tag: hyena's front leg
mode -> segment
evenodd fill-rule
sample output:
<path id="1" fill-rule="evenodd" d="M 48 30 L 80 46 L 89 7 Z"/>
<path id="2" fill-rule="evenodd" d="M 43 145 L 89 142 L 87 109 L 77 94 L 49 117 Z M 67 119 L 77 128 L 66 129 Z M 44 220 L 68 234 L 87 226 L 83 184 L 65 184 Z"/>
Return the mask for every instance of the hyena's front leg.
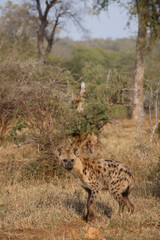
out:
<path id="1" fill-rule="evenodd" d="M 98 192 L 97 190 L 89 190 L 88 193 L 87 208 L 86 222 L 87 221 L 93 221 L 94 219 L 94 205 Z"/>

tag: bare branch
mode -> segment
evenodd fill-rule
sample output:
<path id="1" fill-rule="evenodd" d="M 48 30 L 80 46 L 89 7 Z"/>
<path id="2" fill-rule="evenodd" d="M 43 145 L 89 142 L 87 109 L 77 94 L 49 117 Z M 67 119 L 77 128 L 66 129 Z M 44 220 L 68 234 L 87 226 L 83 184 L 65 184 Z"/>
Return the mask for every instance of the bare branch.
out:
<path id="1" fill-rule="evenodd" d="M 21 144 L 17 144 L 17 147 L 20 148 L 25 145 L 28 144 L 35 142 L 34 140 L 29 140 L 31 141 L 27 141 Z"/>
<path id="2" fill-rule="evenodd" d="M 36 0 L 37 8 L 39 16 L 39 19 L 42 20 L 42 11 L 41 7 L 40 0 Z"/>
<path id="3" fill-rule="evenodd" d="M 62 2 L 57 0 L 53 0 L 48 3 L 48 1 L 46 1 L 46 8 L 44 12 L 43 19 L 44 17 L 45 21 L 48 15 L 49 10 L 55 5 L 55 4 L 60 3 Z"/>
<path id="4" fill-rule="evenodd" d="M 160 122 L 160 120 L 157 122 L 156 123 L 151 134 L 150 143 L 151 148 L 152 147 L 152 143 L 155 132 L 155 131 L 157 127 Z"/>

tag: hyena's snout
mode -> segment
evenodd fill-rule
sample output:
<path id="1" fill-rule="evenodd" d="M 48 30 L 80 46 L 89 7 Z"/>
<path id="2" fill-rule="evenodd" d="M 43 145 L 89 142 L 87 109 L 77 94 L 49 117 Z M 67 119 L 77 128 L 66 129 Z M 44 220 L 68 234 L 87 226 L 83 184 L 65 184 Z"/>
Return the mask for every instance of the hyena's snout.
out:
<path id="1" fill-rule="evenodd" d="M 69 160 L 65 159 L 63 161 L 64 168 L 69 171 L 71 171 L 73 169 L 74 159 Z"/>

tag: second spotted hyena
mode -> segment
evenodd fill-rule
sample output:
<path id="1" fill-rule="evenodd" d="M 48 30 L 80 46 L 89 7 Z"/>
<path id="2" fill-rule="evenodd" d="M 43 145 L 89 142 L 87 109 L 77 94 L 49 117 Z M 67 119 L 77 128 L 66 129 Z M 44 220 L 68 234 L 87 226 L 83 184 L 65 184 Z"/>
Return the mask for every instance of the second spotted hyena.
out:
<path id="1" fill-rule="evenodd" d="M 62 166 L 74 176 L 78 181 L 81 186 L 87 191 L 88 195 L 87 206 L 87 210 L 86 221 L 91 221 L 94 217 L 94 204 L 98 193 L 102 190 L 108 190 L 110 193 L 119 204 L 119 215 L 123 212 L 125 204 L 127 206 L 129 213 L 133 213 L 134 209 L 133 205 L 128 198 L 128 196 L 133 186 L 134 178 L 128 168 L 123 165 L 119 162 L 110 160 L 85 158 L 80 155 L 79 148 L 76 147 L 72 149 L 69 148 L 64 150 L 60 146 L 56 150 L 56 154 Z"/>

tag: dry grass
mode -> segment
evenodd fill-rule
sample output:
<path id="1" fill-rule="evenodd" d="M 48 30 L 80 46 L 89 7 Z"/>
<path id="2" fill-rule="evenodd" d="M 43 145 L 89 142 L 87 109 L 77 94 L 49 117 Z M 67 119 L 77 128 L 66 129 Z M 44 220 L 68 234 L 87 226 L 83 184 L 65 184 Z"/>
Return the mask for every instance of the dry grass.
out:
<path id="1" fill-rule="evenodd" d="M 113 159 L 126 163 L 130 168 L 136 177 L 136 186 L 130 198 L 135 205 L 135 213 L 131 216 L 125 212 L 123 217 L 117 216 L 118 206 L 108 192 L 104 192 L 100 194 L 97 200 L 96 209 L 97 221 L 93 223 L 86 223 L 81 219 L 86 209 L 86 194 L 83 189 L 76 185 L 73 179 L 69 177 L 60 180 L 56 177 L 49 182 L 35 180 L 33 179 L 28 180 L 20 178 L 22 166 L 35 157 L 36 150 L 29 146 L 25 146 L 19 149 L 12 149 L 10 145 L 6 147 L 1 147 L 0 152 L 0 162 L 6 161 L 7 169 L 1 162 L 1 174 L 0 179 L 1 183 L 0 196 L 0 239 L 32 239 L 36 240 L 49 239 L 76 239 L 72 234 L 73 230 L 77 232 L 79 239 L 83 239 L 87 230 L 92 226 L 98 229 L 103 235 L 105 239 L 111 239 L 115 240 L 126 239 L 132 239 L 136 240 L 143 239 L 151 239 L 156 240 L 160 239 L 160 203 L 159 198 L 153 195 L 152 181 L 147 178 L 156 165 L 158 161 L 157 151 L 151 150 L 149 156 L 140 161 L 135 147 L 134 138 L 135 122 L 125 120 L 108 125 L 104 129 L 101 135 L 101 154 Z M 149 137 L 145 131 L 146 125 L 143 130 L 145 140 Z M 21 164 L 17 165 L 17 162 L 21 162 Z M 13 164 L 18 167 L 13 168 Z"/>

